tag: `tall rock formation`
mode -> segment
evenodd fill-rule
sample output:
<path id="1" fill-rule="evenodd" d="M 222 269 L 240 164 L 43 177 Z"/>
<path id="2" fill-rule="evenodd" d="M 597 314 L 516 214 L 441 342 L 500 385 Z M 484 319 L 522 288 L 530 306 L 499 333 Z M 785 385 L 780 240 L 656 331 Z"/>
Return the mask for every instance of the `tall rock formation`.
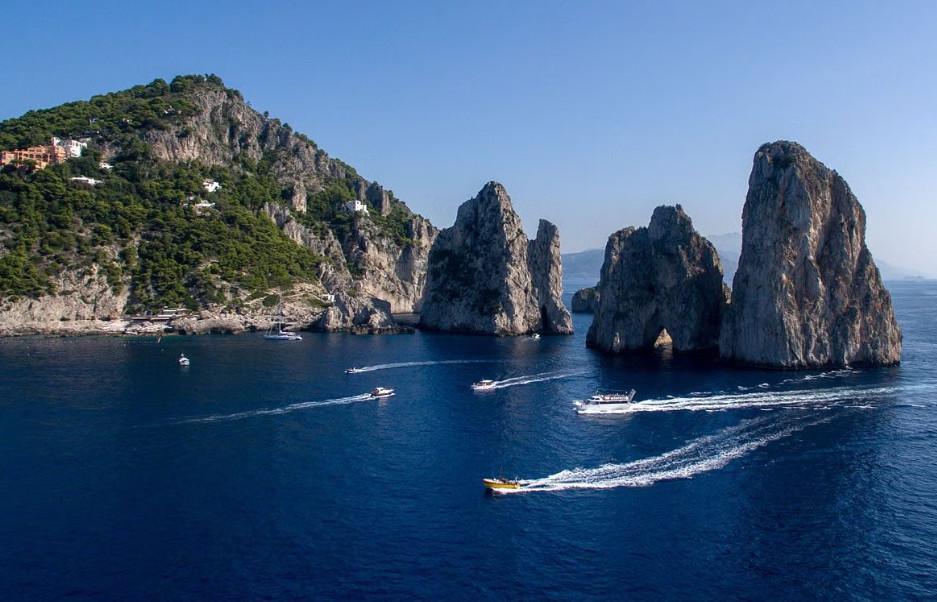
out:
<path id="1" fill-rule="evenodd" d="M 600 281 L 597 287 L 598 302 L 592 324 L 587 335 L 587 346 L 606 352 L 613 353 L 652 349 L 663 329 L 669 333 L 675 351 L 691 351 L 712 350 L 717 348 L 721 316 L 726 299 L 721 265 L 714 247 L 695 231 L 687 214 L 677 205 L 656 207 L 648 228 L 626 228 L 611 235 L 607 243 Z"/>
<path id="2" fill-rule="evenodd" d="M 568 334 L 572 332 L 571 319 L 561 300 L 562 273 L 558 233 L 554 225 L 541 219 L 536 240 L 528 241 L 504 187 L 496 182 L 488 182 L 477 196 L 460 205 L 455 224 L 439 233 L 430 252 L 425 296 L 421 316 L 421 326 L 430 329 L 483 334 L 512 335 L 531 333 Z"/>
<path id="3" fill-rule="evenodd" d="M 900 361 L 901 335 L 888 293 L 865 243 L 865 213 L 844 179 L 811 156 L 804 148 L 794 142 L 781 141 L 764 145 L 756 152 L 743 214 L 743 243 L 739 266 L 733 281 L 732 303 L 725 316 L 720 341 L 721 356 L 740 363 L 785 368 L 804 368 L 826 366 L 895 364 Z"/>
<path id="4" fill-rule="evenodd" d="M 528 242 L 527 256 L 528 266 L 532 282 L 534 295 L 538 302 L 543 332 L 549 334 L 572 334 L 572 322 L 571 317 L 562 301 L 563 288 L 559 230 L 555 225 L 545 219 L 539 219 L 537 238 Z"/>

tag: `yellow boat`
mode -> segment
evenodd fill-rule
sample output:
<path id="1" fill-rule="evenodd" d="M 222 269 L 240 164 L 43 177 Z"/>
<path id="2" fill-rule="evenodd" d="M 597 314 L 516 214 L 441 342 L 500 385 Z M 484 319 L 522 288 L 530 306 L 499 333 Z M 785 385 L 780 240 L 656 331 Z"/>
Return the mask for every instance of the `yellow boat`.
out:
<path id="1" fill-rule="evenodd" d="M 485 487 L 491 490 L 508 489 L 520 489 L 521 486 L 518 480 L 511 480 L 503 478 L 483 478 L 483 483 Z"/>

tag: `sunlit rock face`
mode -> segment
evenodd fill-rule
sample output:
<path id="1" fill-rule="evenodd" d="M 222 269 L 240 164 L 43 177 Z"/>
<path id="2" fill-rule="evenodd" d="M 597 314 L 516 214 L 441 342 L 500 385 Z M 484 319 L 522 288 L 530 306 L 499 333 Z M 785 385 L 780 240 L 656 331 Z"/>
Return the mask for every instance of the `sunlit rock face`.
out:
<path id="1" fill-rule="evenodd" d="M 896 364 L 901 357 L 901 334 L 888 293 L 865 242 L 865 213 L 844 179 L 811 156 L 804 148 L 793 142 L 781 141 L 761 146 L 755 155 L 743 215 L 743 245 L 738 269 L 734 277 L 731 306 L 726 313 L 720 339 L 720 355 L 737 363 L 784 368 L 807 368 L 827 366 Z"/>
<path id="2" fill-rule="evenodd" d="M 536 240 L 528 241 L 504 187 L 496 182 L 489 182 L 477 195 L 460 206 L 455 224 L 439 233 L 429 255 L 425 296 L 421 314 L 421 326 L 427 329 L 497 335 L 517 335 L 530 333 L 567 334 L 572 332 L 571 318 L 562 301 L 562 272 L 557 228 L 552 224 L 541 219 Z"/>

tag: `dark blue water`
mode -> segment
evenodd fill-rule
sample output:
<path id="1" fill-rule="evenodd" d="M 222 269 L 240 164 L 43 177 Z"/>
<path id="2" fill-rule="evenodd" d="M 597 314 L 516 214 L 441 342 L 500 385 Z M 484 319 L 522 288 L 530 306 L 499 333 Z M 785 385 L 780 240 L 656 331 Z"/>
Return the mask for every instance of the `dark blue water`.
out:
<path id="1" fill-rule="evenodd" d="M 590 316 L 576 316 L 577 335 L 538 341 L 422 334 L 378 337 L 308 334 L 301 343 L 272 343 L 255 336 L 148 339 L 110 338 L 0 340 L 0 591 L 3 599 L 226 599 L 379 597 L 433 599 L 521 598 L 750 599 L 925 598 L 937 589 L 937 283 L 891 285 L 905 337 L 904 364 L 892 369 L 801 373 L 731 371 L 683 357 L 603 358 L 582 346 Z M 654 410 L 604 418 L 576 416 L 570 403 L 598 388 L 635 387 Z M 501 472 L 532 482 L 521 494 L 485 496 L 479 478 Z M 475 359 L 474 363 L 399 366 L 346 376 L 348 366 Z M 536 375 L 480 395 L 467 389 L 471 381 Z M 382 402 L 353 399 L 377 385 L 397 388 L 397 396 Z M 180 351 L 193 359 L 187 370 L 175 364 Z"/>

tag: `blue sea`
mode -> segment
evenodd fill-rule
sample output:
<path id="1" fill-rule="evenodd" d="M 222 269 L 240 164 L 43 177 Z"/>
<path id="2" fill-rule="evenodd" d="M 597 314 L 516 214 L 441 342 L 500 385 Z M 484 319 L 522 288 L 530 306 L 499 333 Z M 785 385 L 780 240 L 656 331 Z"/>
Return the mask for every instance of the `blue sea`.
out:
<path id="1" fill-rule="evenodd" d="M 937 585 L 937 283 L 890 283 L 905 339 L 903 365 L 887 369 L 780 372 L 725 369 L 705 360 L 660 353 L 651 357 L 603 357 L 583 347 L 590 316 L 576 316 L 573 337 L 493 338 L 428 334 L 369 336 L 307 333 L 302 342 L 270 342 L 257 335 L 150 338 L 26 338 L 0 341 L 0 597 L 7 600 L 360 599 L 476 600 L 481 599 L 933 599 Z M 618 415 L 578 416 L 571 403 L 599 389 L 636 388 L 647 410 Z M 500 474 L 525 480 L 526 488 L 511 494 L 485 494 L 480 479 Z M 362 396 L 376 385 L 396 388 L 396 396 L 379 402 Z M 484 377 L 500 381 L 494 391 L 475 394 L 468 385 Z M 176 364 L 181 352 L 193 361 L 187 369 Z M 350 366 L 369 367 L 363 374 L 344 374 Z"/>

